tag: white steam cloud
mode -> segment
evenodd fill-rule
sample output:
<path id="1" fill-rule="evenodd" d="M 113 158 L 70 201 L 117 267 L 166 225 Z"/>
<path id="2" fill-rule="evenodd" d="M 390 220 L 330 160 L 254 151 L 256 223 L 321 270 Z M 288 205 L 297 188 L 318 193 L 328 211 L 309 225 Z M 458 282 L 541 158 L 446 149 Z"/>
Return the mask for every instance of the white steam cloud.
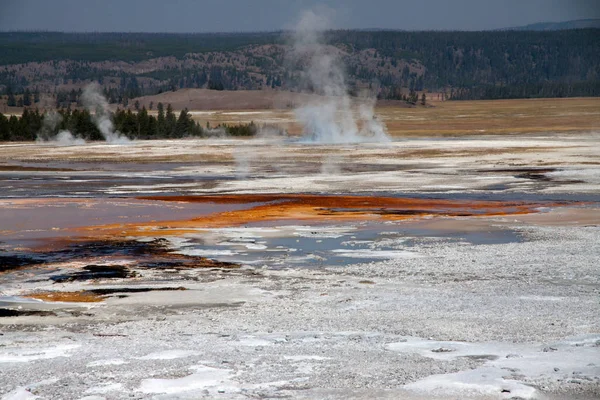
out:
<path id="1" fill-rule="evenodd" d="M 70 131 L 66 130 L 62 130 L 54 137 L 53 142 L 61 146 L 74 146 L 83 145 L 86 143 L 84 139 L 74 136 Z"/>
<path id="2" fill-rule="evenodd" d="M 44 116 L 41 128 L 37 135 L 36 141 L 40 143 L 44 142 L 56 144 L 60 146 L 68 146 L 81 145 L 85 144 L 85 140 L 74 136 L 69 130 L 60 130 L 57 135 L 52 135 L 57 126 L 62 122 L 63 118 L 57 111 L 49 111 Z"/>
<path id="3" fill-rule="evenodd" d="M 93 121 L 108 144 L 126 144 L 131 142 L 126 136 L 115 130 L 111 117 L 108 101 L 102 94 L 100 90 L 100 86 L 93 82 L 84 89 L 82 97 L 82 101 L 84 105 L 93 116 Z"/>
<path id="4" fill-rule="evenodd" d="M 342 167 L 346 162 L 343 157 L 334 155 L 329 155 L 323 159 L 321 166 L 321 175 L 338 175 L 342 173 Z"/>
<path id="5" fill-rule="evenodd" d="M 341 56 L 342 51 L 336 47 L 324 45 L 322 39 L 322 32 L 330 27 L 330 22 L 325 13 L 318 14 L 313 11 L 307 11 L 301 17 L 295 28 L 293 38 L 293 49 L 290 55 L 290 62 L 301 68 L 300 85 L 322 95 L 321 99 L 309 102 L 296 110 L 296 117 L 303 124 L 305 141 L 334 144 L 339 143 L 386 142 L 390 141 L 384 125 L 376 119 L 374 112 L 375 101 L 361 102 L 357 118 L 353 108 L 352 100 L 348 94 L 348 89 L 345 72 Z"/>
<path id="6" fill-rule="evenodd" d="M 62 122 L 63 118 L 58 112 L 54 111 L 48 111 L 44 116 L 42 122 L 41 130 L 37 133 L 37 137 L 36 141 L 41 142 L 49 141 L 53 138 L 54 131 L 58 125 Z"/>
<path id="7" fill-rule="evenodd" d="M 251 173 L 251 162 L 253 161 L 253 157 L 251 153 L 247 151 L 247 148 L 236 147 L 233 153 L 234 158 L 236 166 L 235 173 L 237 179 L 245 179 L 249 177 Z"/>

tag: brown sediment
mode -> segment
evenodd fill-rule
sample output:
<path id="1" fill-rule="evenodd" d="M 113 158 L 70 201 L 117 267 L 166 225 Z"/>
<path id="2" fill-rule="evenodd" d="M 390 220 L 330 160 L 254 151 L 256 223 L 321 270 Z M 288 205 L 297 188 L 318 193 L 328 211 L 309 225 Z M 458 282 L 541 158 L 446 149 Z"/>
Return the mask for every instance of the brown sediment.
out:
<path id="1" fill-rule="evenodd" d="M 49 277 L 52 281 L 60 283 L 65 282 L 116 278 L 125 279 L 138 277 L 138 270 L 173 270 L 178 271 L 200 269 L 236 269 L 242 266 L 238 263 L 220 261 L 200 256 L 178 254 L 172 251 L 167 240 L 161 237 L 150 241 L 140 241 L 118 237 L 105 238 L 91 237 L 71 237 L 45 240 L 39 245 L 28 249 L 29 254 L 12 257 L 18 260 L 22 258 L 36 260 L 36 255 L 43 252 L 46 266 L 50 267 L 54 265 L 64 270 L 57 274 Z M 62 265 L 66 261 L 72 264 L 75 260 L 78 265 Z M 3 259 L 0 255 L 0 266 Z"/>
<path id="2" fill-rule="evenodd" d="M 455 158 L 462 157 L 487 156 L 493 155 L 512 154 L 547 151 L 554 151 L 562 149 L 575 148 L 579 146 L 563 146 L 559 147 L 515 147 L 493 148 L 469 149 L 420 149 L 403 151 L 400 153 L 403 158 L 436 158 L 451 157 Z"/>
<path id="3" fill-rule="evenodd" d="M 241 267 L 241 265 L 237 263 L 219 261 L 202 257 L 179 255 L 171 252 L 173 259 L 182 259 L 182 261 L 161 261 L 161 260 L 143 263 L 138 268 L 147 268 L 160 270 L 161 269 L 186 270 L 191 269 L 237 269 Z"/>
<path id="4" fill-rule="evenodd" d="M 60 292 L 54 291 L 48 292 L 41 292 L 24 295 L 23 297 L 36 299 L 45 301 L 50 302 L 70 302 L 93 303 L 101 302 L 105 299 L 102 295 L 87 291 Z"/>
<path id="5" fill-rule="evenodd" d="M 288 194 L 249 194 L 247 195 L 168 196 L 145 196 L 137 199 L 174 202 L 229 204 L 260 204 L 249 209 L 230 211 L 206 215 L 188 220 L 126 224 L 115 224 L 82 228 L 86 232 L 92 232 L 96 235 L 137 236 L 146 236 L 151 231 L 159 230 L 162 236 L 178 235 L 191 232 L 200 228 L 215 228 L 241 225 L 258 222 L 291 220 L 325 222 L 372 220 L 376 219 L 393 221 L 419 217 L 434 216 L 456 217 L 461 216 L 493 216 L 535 213 L 537 208 L 564 205 L 560 203 L 511 202 L 503 201 L 479 201 L 408 198 L 332 195 Z"/>
<path id="6" fill-rule="evenodd" d="M 177 291 L 188 290 L 184 287 L 159 287 L 155 288 L 149 287 L 114 287 L 112 288 L 102 288 L 78 291 L 64 291 L 54 291 L 40 292 L 24 295 L 23 297 L 36 299 L 49 302 L 65 302 L 88 303 L 95 303 L 104 301 L 108 297 L 113 294 L 134 293 L 142 293 L 154 291 Z"/>
<path id="7" fill-rule="evenodd" d="M 75 171 L 74 169 L 66 168 L 39 167 L 33 167 L 17 165 L 0 165 L 0 171 L 3 172 L 68 172 Z"/>

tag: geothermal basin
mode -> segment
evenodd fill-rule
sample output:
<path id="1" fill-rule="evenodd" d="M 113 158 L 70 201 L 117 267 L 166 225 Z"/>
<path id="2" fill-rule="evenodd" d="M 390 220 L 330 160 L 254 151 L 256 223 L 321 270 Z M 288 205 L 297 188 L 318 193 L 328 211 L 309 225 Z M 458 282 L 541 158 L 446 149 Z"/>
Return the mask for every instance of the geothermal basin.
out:
<path id="1" fill-rule="evenodd" d="M 599 256 L 600 252 L 600 139 L 593 133 L 545 134 L 402 139 L 383 144 L 313 145 L 284 139 L 137 141 L 123 145 L 98 144 L 64 147 L 51 144 L 13 144 L 0 146 L 0 392 L 3 398 L 131 399 L 254 398 L 401 398 L 410 399 L 597 398 L 600 394 Z"/>

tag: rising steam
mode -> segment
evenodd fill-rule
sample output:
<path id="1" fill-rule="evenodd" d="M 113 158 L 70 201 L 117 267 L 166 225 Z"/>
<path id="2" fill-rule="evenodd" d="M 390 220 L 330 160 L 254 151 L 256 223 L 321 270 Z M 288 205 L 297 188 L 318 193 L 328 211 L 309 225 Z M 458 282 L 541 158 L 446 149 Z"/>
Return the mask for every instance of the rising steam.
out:
<path id="1" fill-rule="evenodd" d="M 41 128 L 37 135 L 36 142 L 47 142 L 56 144 L 62 146 L 66 146 L 81 145 L 85 144 L 85 140 L 74 136 L 69 130 L 60 130 L 58 134 L 54 135 L 55 130 L 62 121 L 63 120 L 62 115 L 55 111 L 49 111 L 44 116 Z"/>
<path id="2" fill-rule="evenodd" d="M 389 142 L 385 127 L 375 118 L 374 109 L 375 101 L 362 102 L 359 108 L 358 119 L 355 115 L 353 108 L 352 100 L 348 94 L 348 88 L 340 49 L 323 44 L 322 33 L 330 26 L 330 22 L 325 13 L 318 14 L 312 11 L 307 11 L 302 16 L 294 29 L 293 40 L 293 49 L 289 56 L 291 63 L 301 70 L 300 75 L 300 88 L 311 90 L 321 95 L 321 99 L 305 104 L 296 110 L 296 116 L 303 125 L 305 141 L 325 143 Z"/>
<path id="3" fill-rule="evenodd" d="M 82 99 L 83 104 L 93 115 L 94 122 L 107 143 L 112 144 L 126 144 L 131 141 L 126 136 L 115 130 L 111 117 L 108 102 L 101 92 L 98 84 L 93 83 L 85 87 L 83 92 Z"/>
<path id="4" fill-rule="evenodd" d="M 60 130 L 54 138 L 53 142 L 61 146 L 72 146 L 83 145 L 86 143 L 84 139 L 74 136 L 70 131 L 66 130 Z"/>

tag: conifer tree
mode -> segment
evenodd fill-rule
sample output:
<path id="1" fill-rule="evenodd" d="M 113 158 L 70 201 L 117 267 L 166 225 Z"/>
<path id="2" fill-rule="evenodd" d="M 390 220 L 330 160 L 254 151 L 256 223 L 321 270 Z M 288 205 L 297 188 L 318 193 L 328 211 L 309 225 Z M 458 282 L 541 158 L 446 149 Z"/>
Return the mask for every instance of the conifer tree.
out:
<path id="1" fill-rule="evenodd" d="M 165 137 L 173 137 L 175 134 L 176 126 L 177 122 L 177 118 L 175 115 L 172 107 L 171 104 L 168 104 L 165 119 L 166 128 Z"/>

